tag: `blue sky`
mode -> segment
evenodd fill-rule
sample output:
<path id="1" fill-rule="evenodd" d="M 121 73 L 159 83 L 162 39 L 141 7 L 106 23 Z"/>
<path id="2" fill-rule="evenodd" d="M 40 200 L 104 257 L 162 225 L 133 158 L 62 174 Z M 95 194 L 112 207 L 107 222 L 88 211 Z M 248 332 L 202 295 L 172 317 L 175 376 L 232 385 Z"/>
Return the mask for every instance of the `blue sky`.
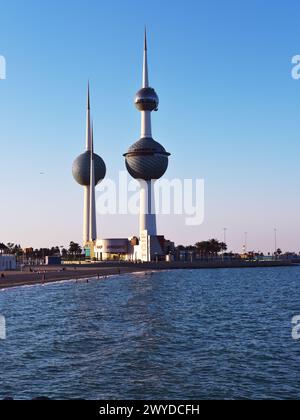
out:
<path id="1" fill-rule="evenodd" d="M 223 238 L 222 228 L 227 226 L 229 247 L 234 250 L 241 251 L 245 230 L 249 236 L 249 248 L 265 251 L 273 249 L 274 226 L 278 228 L 279 245 L 285 250 L 300 251 L 299 196 L 299 124 L 300 83 L 291 78 L 291 58 L 300 53 L 299 28 L 300 4 L 295 0 L 266 2 L 229 0 L 172 0 L 144 2 L 135 0 L 39 1 L 1 0 L 0 52 L 7 60 L 7 80 L 0 82 L 0 165 L 2 177 L 0 203 L 0 242 L 19 242 L 24 246 L 67 245 L 70 240 L 82 241 L 82 190 L 73 180 L 71 173 L 72 160 L 84 150 L 86 85 L 91 79 L 96 150 L 106 161 L 109 178 L 116 178 L 119 170 L 124 168 L 123 153 L 139 138 L 140 120 L 132 100 L 141 82 L 142 37 L 144 24 L 148 25 L 150 78 L 159 95 L 161 103 L 159 112 L 153 116 L 153 134 L 172 154 L 167 178 L 204 178 L 206 183 L 205 224 L 196 228 L 188 228 L 181 217 L 159 218 L 159 231 L 179 243 L 192 243 L 210 237 Z M 137 234 L 137 218 L 116 216 L 98 220 L 99 236 L 110 237 Z"/>

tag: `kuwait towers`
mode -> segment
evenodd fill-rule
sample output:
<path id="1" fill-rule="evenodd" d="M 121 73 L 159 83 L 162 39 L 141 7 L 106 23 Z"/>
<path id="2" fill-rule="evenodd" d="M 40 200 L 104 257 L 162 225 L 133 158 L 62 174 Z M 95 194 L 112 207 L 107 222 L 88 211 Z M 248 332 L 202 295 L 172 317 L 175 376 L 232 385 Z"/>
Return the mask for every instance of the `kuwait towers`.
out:
<path id="1" fill-rule="evenodd" d="M 162 177 L 167 171 L 170 153 L 166 152 L 165 148 L 154 140 L 152 136 L 151 115 L 152 111 L 158 111 L 159 99 L 154 89 L 150 87 L 149 82 L 147 45 L 147 35 L 145 31 L 144 50 L 143 77 L 143 85 L 141 90 L 136 94 L 135 105 L 141 113 L 141 139 L 132 146 L 124 156 L 126 160 L 126 167 L 131 176 L 139 181 L 141 186 L 140 195 L 140 237 L 144 231 L 147 231 L 149 236 L 157 236 L 157 231 L 154 196 L 154 182 Z"/>
<path id="2" fill-rule="evenodd" d="M 86 245 L 93 242 L 97 239 L 96 207 L 95 188 L 105 177 L 106 173 L 106 167 L 102 158 L 94 153 L 94 143 L 93 126 L 91 122 L 90 95 L 90 90 L 88 86 L 87 112 L 86 133 L 86 151 L 75 160 L 73 164 L 73 176 L 77 183 L 84 187 L 84 205 L 83 228 L 83 244 Z"/>

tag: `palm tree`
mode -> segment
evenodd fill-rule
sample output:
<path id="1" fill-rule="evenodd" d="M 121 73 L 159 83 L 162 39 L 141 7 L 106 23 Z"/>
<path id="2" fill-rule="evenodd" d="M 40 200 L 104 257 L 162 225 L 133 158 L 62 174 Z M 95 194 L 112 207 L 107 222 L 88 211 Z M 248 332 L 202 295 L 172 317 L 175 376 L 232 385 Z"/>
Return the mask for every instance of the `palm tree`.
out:
<path id="1" fill-rule="evenodd" d="M 82 254 L 82 249 L 79 244 L 75 243 L 72 241 L 70 244 L 69 249 L 69 253 L 73 256 L 78 256 Z"/>
<path id="2" fill-rule="evenodd" d="M 13 251 L 15 247 L 15 244 L 12 243 L 8 243 L 7 246 L 8 252 L 9 254 L 13 254 Z"/>
<path id="3" fill-rule="evenodd" d="M 226 252 L 228 248 L 227 246 L 228 245 L 223 242 L 220 243 L 220 249 L 221 247 L 220 251 L 222 252 Z"/>
<path id="4" fill-rule="evenodd" d="M 4 254 L 8 252 L 9 249 L 8 248 L 4 243 L 0 243 L 0 254 Z"/>
<path id="5" fill-rule="evenodd" d="M 64 248 L 63 248 L 61 252 L 62 257 L 65 258 L 68 256 L 68 250 Z"/>
<path id="6" fill-rule="evenodd" d="M 208 241 L 199 242 L 195 245 L 198 251 L 203 256 L 217 256 L 220 252 L 225 251 L 227 250 L 227 246 L 226 244 L 215 239 L 212 239 Z"/>
<path id="7" fill-rule="evenodd" d="M 210 253 L 215 256 L 220 252 L 221 252 L 221 245 L 219 241 L 215 239 L 213 239 L 209 241 L 209 243 Z"/>

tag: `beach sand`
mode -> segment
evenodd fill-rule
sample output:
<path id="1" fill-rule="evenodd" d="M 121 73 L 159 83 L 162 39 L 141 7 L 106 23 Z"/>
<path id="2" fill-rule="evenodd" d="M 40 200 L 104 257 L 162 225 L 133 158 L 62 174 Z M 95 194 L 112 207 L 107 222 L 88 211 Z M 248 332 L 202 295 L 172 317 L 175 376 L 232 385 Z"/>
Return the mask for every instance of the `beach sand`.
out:
<path id="1" fill-rule="evenodd" d="M 136 272 L 144 271 L 146 270 L 138 267 L 98 267 L 93 266 L 89 267 L 85 266 L 84 267 L 76 266 L 77 267 L 69 266 L 56 266 L 54 267 L 31 267 L 36 272 L 29 272 L 27 267 L 26 271 L 20 272 L 21 271 L 6 272 L 4 273 L 5 277 L 0 279 L 0 289 L 29 285 L 37 285 L 69 280 L 77 280 L 93 278 L 104 278 L 108 276 L 119 275 Z"/>
<path id="2" fill-rule="evenodd" d="M 0 289 L 22 286 L 44 284 L 69 280 L 77 280 L 93 278 L 104 278 L 110 276 L 120 275 L 141 272 L 149 272 L 157 270 L 191 269 L 210 269 L 233 268 L 243 268 L 278 267 L 286 266 L 291 267 L 292 263 L 283 261 L 255 262 L 236 261 L 226 262 L 219 261 L 217 262 L 210 261 L 205 262 L 201 261 L 200 262 L 188 263 L 184 262 L 166 263 L 163 262 L 155 263 L 135 264 L 131 263 L 108 263 L 84 265 L 41 266 L 39 267 L 30 267 L 35 272 L 30 272 L 28 267 L 22 272 L 18 271 L 4 272 L 4 278 L 0 278 Z"/>

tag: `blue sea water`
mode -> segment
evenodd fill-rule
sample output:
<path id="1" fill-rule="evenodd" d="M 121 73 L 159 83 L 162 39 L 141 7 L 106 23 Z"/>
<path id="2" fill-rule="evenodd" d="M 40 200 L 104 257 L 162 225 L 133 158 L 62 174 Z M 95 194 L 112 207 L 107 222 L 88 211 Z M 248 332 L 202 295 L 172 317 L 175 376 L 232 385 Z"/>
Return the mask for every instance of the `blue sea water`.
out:
<path id="1" fill-rule="evenodd" d="M 291 268 L 237 269 L 159 272 L 152 275 L 129 275 L 98 281 L 56 284 L 0 291 L 0 313 L 7 318 L 7 339 L 0 342 L 0 398 L 11 396 L 22 400 L 44 395 L 56 399 L 82 398 L 87 399 L 300 399 L 300 342 L 292 339 L 292 318 L 300 313 L 300 266 Z"/>

